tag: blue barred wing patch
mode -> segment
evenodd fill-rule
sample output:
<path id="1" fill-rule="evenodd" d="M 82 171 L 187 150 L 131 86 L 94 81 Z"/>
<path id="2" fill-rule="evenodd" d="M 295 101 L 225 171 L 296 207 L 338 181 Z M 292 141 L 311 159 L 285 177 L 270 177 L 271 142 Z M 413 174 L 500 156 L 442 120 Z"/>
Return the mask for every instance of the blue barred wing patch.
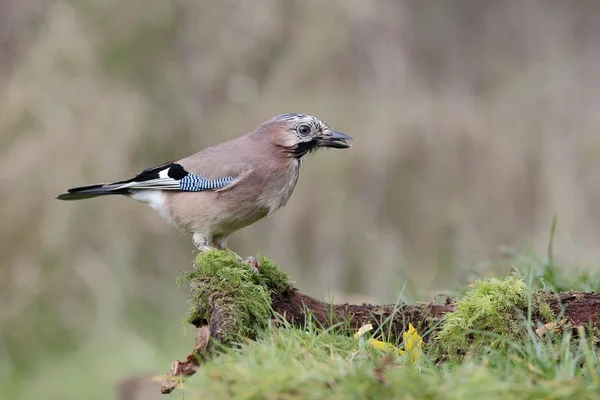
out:
<path id="1" fill-rule="evenodd" d="M 226 177 L 213 180 L 208 180 L 202 177 L 192 174 L 188 174 L 182 178 L 178 181 L 181 190 L 186 191 L 202 191 L 207 190 L 224 188 L 236 179 L 233 177 Z"/>

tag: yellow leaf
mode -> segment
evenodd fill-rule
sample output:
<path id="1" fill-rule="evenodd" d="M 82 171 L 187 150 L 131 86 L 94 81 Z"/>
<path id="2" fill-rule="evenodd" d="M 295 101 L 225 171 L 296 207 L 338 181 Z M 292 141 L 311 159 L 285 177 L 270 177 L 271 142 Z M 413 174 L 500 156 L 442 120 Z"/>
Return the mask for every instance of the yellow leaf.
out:
<path id="1" fill-rule="evenodd" d="M 387 352 L 392 352 L 398 356 L 408 353 L 409 360 L 414 363 L 422 358 L 422 344 L 423 340 L 419 335 L 417 331 L 410 323 L 407 331 L 403 333 L 404 350 L 401 350 L 391 343 L 371 338 L 367 340 L 367 345 L 371 347 Z M 365 324 L 354 334 L 354 338 L 357 339 L 373 329 L 372 324 Z"/>
<path id="2" fill-rule="evenodd" d="M 402 355 L 403 353 L 401 349 L 400 351 L 397 347 L 390 343 L 374 339 L 369 339 L 367 342 L 368 345 L 374 348 L 385 351 L 386 352 L 393 352 L 397 355 Z"/>
<path id="3" fill-rule="evenodd" d="M 422 345 L 423 339 L 419 335 L 416 329 L 409 322 L 409 327 L 408 331 L 403 333 L 404 348 L 407 353 L 408 351 L 409 359 L 413 363 L 422 358 Z"/>

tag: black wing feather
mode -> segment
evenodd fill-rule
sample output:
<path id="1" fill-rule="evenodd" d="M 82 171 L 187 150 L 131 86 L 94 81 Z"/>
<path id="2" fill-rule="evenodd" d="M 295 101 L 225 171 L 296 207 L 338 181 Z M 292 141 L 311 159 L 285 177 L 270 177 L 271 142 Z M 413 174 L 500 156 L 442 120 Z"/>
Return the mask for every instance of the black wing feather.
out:
<path id="1" fill-rule="evenodd" d="M 189 174 L 181 165 L 174 162 L 168 162 L 163 164 L 149 168 L 144 170 L 134 177 L 130 179 L 122 181 L 111 183 L 115 185 L 136 182 L 142 182 L 151 180 L 158 179 L 160 172 L 169 169 L 168 174 L 169 177 L 178 180 L 182 179 L 185 176 Z"/>

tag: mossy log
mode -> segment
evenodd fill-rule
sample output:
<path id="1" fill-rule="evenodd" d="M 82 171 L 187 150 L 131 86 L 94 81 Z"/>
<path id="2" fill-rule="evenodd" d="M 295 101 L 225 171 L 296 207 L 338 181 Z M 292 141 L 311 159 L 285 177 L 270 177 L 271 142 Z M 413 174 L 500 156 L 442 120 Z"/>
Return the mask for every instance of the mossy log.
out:
<path id="1" fill-rule="evenodd" d="M 472 345 L 472 331 L 487 331 L 513 339 L 523 337 L 527 333 L 522 327 L 527 315 L 533 328 L 553 325 L 575 329 L 583 326 L 596 329 L 600 328 L 600 294 L 571 292 L 556 294 L 544 292 L 530 292 L 520 276 L 516 273 L 503 280 L 486 279 L 476 283 L 470 292 L 462 298 L 439 303 L 375 305 L 331 304 L 301 293 L 278 267 L 268 259 L 260 258 L 258 274 L 232 252 L 210 251 L 198 256 L 194 269 L 181 280 L 191 286 L 191 309 L 187 321 L 196 327 L 196 343 L 185 361 L 175 361 L 161 387 L 161 393 L 169 393 L 179 385 L 183 379 L 193 375 L 215 350 L 240 338 L 254 339 L 275 316 L 301 328 L 309 319 L 324 328 L 334 327 L 342 333 L 352 333 L 365 324 L 372 324 L 375 332 L 385 332 L 385 341 L 402 343 L 402 334 L 410 323 L 418 329 L 426 342 L 443 342 L 442 350 L 449 356 L 465 353 L 466 346 Z"/>

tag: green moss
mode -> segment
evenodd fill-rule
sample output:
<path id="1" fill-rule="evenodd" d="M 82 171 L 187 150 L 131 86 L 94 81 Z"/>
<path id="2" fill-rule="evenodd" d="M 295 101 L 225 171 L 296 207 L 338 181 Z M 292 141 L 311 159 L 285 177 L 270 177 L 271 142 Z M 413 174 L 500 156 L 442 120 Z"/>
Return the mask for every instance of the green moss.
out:
<path id="1" fill-rule="evenodd" d="M 531 298 L 532 315 L 538 315 L 549 321 L 553 319 L 551 309 L 543 299 L 538 297 L 532 297 L 532 293 L 520 274 L 516 272 L 501 280 L 494 278 L 485 278 L 474 283 L 470 291 L 456 303 L 456 311 L 446 314 L 443 324 L 442 329 L 437 336 L 437 342 L 442 352 L 452 358 L 456 358 L 465 354 L 470 350 L 485 346 L 497 349 L 504 350 L 506 345 L 506 341 L 524 337 L 527 333 L 525 326 L 527 309 Z"/>
<path id="2" fill-rule="evenodd" d="M 549 293 L 537 292 L 532 295 L 532 308 L 537 311 L 537 313 L 542 320 L 546 322 L 551 321 L 555 319 L 554 313 L 549 305 L 546 300 Z"/>
<path id="3" fill-rule="evenodd" d="M 291 283 L 286 273 L 282 271 L 277 264 L 263 256 L 258 257 L 260 273 L 258 274 L 253 274 L 254 278 L 258 280 L 262 285 L 267 287 L 271 292 L 280 293 L 291 288 Z"/>
<path id="4" fill-rule="evenodd" d="M 186 323 L 201 324 L 206 324 L 210 322 L 212 306 L 217 307 L 222 311 L 223 318 L 221 325 L 223 335 L 222 340 L 227 343 L 237 335 L 253 338 L 265 327 L 271 316 L 271 295 L 283 292 L 291 287 L 287 275 L 273 262 L 263 257 L 259 259 L 259 273 L 254 273 L 248 265 L 242 262 L 236 254 L 230 251 L 209 250 L 198 255 L 194 264 L 194 269 L 186 274 L 180 281 L 189 284 L 191 288 L 191 309 L 186 319 Z"/>

